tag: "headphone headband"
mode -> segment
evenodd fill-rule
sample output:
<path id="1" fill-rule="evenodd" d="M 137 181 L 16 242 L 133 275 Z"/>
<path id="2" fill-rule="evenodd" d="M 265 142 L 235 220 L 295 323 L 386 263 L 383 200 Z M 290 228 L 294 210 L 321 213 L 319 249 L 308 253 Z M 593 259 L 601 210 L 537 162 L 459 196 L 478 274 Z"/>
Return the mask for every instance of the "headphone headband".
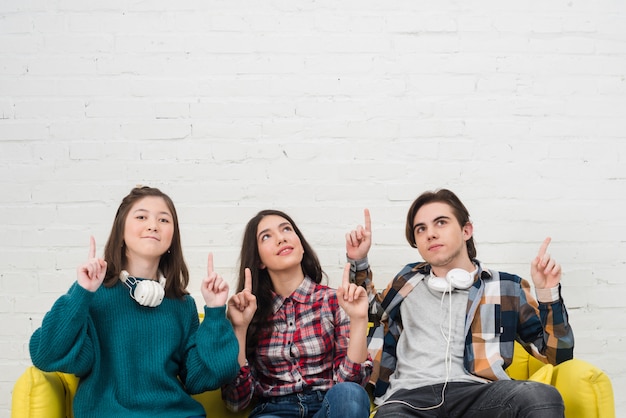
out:
<path id="1" fill-rule="evenodd" d="M 454 268 L 447 273 L 445 278 L 437 277 L 433 275 L 431 269 L 431 274 L 427 281 L 428 287 L 432 290 L 440 292 L 450 292 L 456 289 L 465 290 L 472 286 L 475 274 L 467 272 L 466 270 L 459 268 Z"/>

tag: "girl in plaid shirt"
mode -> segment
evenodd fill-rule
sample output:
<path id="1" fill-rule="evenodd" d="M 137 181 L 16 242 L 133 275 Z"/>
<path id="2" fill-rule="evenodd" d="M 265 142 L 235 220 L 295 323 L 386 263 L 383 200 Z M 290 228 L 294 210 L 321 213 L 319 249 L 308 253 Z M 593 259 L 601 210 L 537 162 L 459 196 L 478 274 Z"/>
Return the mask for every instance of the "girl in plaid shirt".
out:
<path id="1" fill-rule="evenodd" d="M 238 292 L 229 301 L 228 314 L 239 342 L 239 362 L 241 369 L 235 380 L 222 387 L 222 397 L 229 408 L 236 411 L 246 408 L 255 397 L 258 401 L 250 417 L 369 417 L 370 401 L 364 387 L 370 376 L 372 364 L 367 352 L 366 337 L 368 314 L 368 298 L 364 288 L 350 282 L 350 265 L 346 264 L 342 285 L 336 291 L 320 283 L 324 274 L 317 256 L 291 218 L 281 211 L 265 210 L 258 213 L 246 226 L 240 257 Z M 371 243 L 370 237 L 369 214 L 366 210 L 366 228 L 360 227 L 348 234 L 346 244 L 348 257 L 352 259 L 364 258 Z"/>

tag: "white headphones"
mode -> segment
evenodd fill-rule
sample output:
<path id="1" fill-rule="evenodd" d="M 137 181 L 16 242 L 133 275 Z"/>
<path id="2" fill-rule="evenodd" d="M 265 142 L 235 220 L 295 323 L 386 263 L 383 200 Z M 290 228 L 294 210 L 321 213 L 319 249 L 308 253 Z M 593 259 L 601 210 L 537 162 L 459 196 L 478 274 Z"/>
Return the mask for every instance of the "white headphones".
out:
<path id="1" fill-rule="evenodd" d="M 427 285 L 431 290 L 441 292 L 450 292 L 455 289 L 468 289 L 473 284 L 476 271 L 470 273 L 463 269 L 459 268 L 454 268 L 447 273 L 445 278 L 436 277 L 431 273 L 427 281 Z"/>
<path id="2" fill-rule="evenodd" d="M 166 279 L 160 271 L 159 274 L 159 281 L 147 279 L 139 279 L 130 275 L 126 270 L 122 270 L 119 276 L 120 280 L 130 289 L 130 296 L 138 303 L 143 306 L 152 307 L 156 307 L 160 305 L 165 295 L 164 286 L 165 288 Z"/>

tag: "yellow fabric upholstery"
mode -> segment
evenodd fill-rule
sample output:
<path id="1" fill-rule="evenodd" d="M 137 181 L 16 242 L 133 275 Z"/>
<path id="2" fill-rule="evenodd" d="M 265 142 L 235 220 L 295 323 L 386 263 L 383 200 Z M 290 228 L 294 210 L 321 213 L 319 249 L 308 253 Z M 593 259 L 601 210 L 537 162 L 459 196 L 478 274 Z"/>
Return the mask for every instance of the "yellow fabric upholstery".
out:
<path id="1" fill-rule="evenodd" d="M 551 384 L 553 374 L 554 366 L 550 364 L 546 364 L 538 370 L 529 377 L 528 380 L 542 383 L 547 384 Z"/>
<path id="2" fill-rule="evenodd" d="M 41 371 L 33 366 L 30 366 L 18 380 L 14 387 L 12 401 L 12 417 L 17 417 L 21 416 L 26 417 L 50 418 L 73 417 L 71 410 L 71 400 L 74 393 L 70 393 L 70 381 L 77 380 L 74 376 L 56 372 L 49 373 Z"/>
<path id="3" fill-rule="evenodd" d="M 57 372 L 44 372 L 31 365 L 17 381 L 13 389 L 11 418 L 73 418 L 72 407 L 72 400 L 77 388 L 78 378 L 74 375 Z M 204 406 L 207 416 L 229 418 L 242 418 L 247 417 L 250 411 L 248 410 L 237 413 L 233 413 L 227 409 L 221 399 L 221 393 L 219 389 L 192 396 Z"/>
<path id="4" fill-rule="evenodd" d="M 516 344 L 513 363 L 506 371 L 513 379 L 524 380 L 528 379 L 554 385 L 562 395 L 565 403 L 565 418 L 615 418 L 614 397 L 610 379 L 602 370 L 582 360 L 574 359 L 556 366 L 546 365 L 531 356 L 520 346 Z M 78 378 L 72 375 L 58 372 L 44 372 L 31 365 L 16 382 L 13 392 L 11 418 L 73 418 L 71 403 L 78 384 Z M 207 416 L 229 418 L 248 417 L 249 410 L 236 413 L 228 411 L 221 399 L 220 389 L 193 396 L 206 408 Z"/>
<path id="5" fill-rule="evenodd" d="M 608 376 L 600 369 L 582 360 L 576 358 L 554 366 L 545 364 L 533 357 L 524 350 L 517 342 L 515 346 L 513 362 L 506 371 L 511 378 L 519 380 L 532 380 L 537 381 L 555 386 L 562 396 L 564 401 L 566 418 L 615 418 L 614 396 L 611 382 Z"/>

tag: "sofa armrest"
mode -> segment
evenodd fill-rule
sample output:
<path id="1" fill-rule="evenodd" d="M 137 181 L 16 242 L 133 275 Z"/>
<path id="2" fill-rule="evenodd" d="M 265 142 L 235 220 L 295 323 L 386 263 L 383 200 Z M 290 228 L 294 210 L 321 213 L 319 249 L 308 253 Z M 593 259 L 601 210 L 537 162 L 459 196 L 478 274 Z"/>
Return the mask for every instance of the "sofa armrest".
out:
<path id="1" fill-rule="evenodd" d="M 72 418 L 71 400 L 75 392 L 78 379 L 72 375 L 56 372 L 44 372 L 30 365 L 15 383 L 12 396 L 11 418 Z"/>
<path id="2" fill-rule="evenodd" d="M 512 364 L 505 370 L 512 379 L 523 380 L 533 380 L 552 385 L 559 391 L 564 401 L 566 418 L 615 418 L 614 396 L 611 381 L 606 373 L 592 364 L 576 358 L 563 362 L 556 366 L 543 363 L 526 352 L 522 346 L 516 342 Z"/>
<path id="3" fill-rule="evenodd" d="M 565 414 L 567 418 L 615 418 L 614 396 L 611 381 L 605 372 L 589 363 L 578 359 L 571 359 L 554 367 L 552 379 L 552 383 L 559 391 L 563 398 L 565 406 Z"/>

